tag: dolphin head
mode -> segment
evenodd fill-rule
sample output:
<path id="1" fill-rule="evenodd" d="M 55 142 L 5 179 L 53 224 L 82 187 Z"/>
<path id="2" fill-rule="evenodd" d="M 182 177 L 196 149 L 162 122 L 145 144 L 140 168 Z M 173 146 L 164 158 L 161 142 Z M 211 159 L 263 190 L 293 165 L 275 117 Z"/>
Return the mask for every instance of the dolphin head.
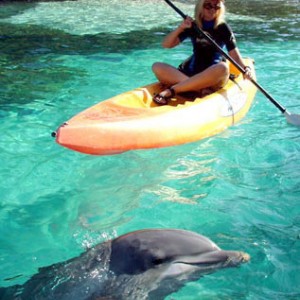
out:
<path id="1" fill-rule="evenodd" d="M 119 237 L 112 241 L 112 247 L 110 265 L 110 269 L 117 274 L 138 274 L 165 264 L 173 268 L 169 269 L 175 272 L 177 264 L 181 268 L 186 265 L 183 271 L 195 268 L 201 270 L 206 270 L 237 266 L 242 263 L 247 262 L 250 258 L 248 254 L 238 251 L 229 251 L 221 250 L 216 244 L 206 237 L 196 233 L 184 230 L 170 229 L 147 229 L 133 232 Z"/>
<path id="2" fill-rule="evenodd" d="M 133 282 L 132 286 L 139 284 L 139 290 L 144 290 L 148 295 L 148 299 L 161 299 L 168 294 L 176 291 L 188 281 L 199 279 L 202 275 L 210 273 L 222 268 L 235 267 L 250 260 L 250 255 L 239 251 L 231 251 L 221 250 L 216 244 L 206 237 L 196 233 L 184 230 L 170 229 L 147 229 L 133 232 L 119 237 L 112 241 L 110 261 L 110 270 L 120 278 L 131 276 Z"/>
<path id="3" fill-rule="evenodd" d="M 160 278 L 171 276 L 178 276 L 182 274 L 194 272 L 198 271 L 203 274 L 208 273 L 217 269 L 236 266 L 249 260 L 249 255 L 239 251 L 229 251 L 221 250 L 216 244 L 206 237 L 189 231 L 172 229 L 151 229 L 149 230 L 142 230 L 127 234 L 113 240 L 111 253 L 110 268 L 115 274 L 140 274 L 150 269 L 161 269 Z"/>

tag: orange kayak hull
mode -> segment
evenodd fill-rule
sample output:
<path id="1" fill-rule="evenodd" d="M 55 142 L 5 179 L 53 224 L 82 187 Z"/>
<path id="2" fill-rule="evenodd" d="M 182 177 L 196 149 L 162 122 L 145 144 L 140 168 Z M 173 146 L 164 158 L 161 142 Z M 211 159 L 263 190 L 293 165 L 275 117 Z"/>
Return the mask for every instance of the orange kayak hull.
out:
<path id="1" fill-rule="evenodd" d="M 244 80 L 242 75 L 233 66 L 230 71 L 237 76 L 234 80 L 230 80 L 225 87 L 212 94 L 202 97 L 190 98 L 177 95 L 167 106 L 158 106 L 152 101 L 153 95 L 164 89 L 160 83 L 155 83 L 129 91 L 99 103 L 79 113 L 59 127 L 55 135 L 57 143 L 72 150 L 93 155 L 108 155 L 120 153 L 131 150 L 158 148 L 183 144 L 203 139 L 221 132 L 241 120 L 249 111 L 256 93 L 256 88 L 249 80 Z M 254 69 L 252 59 L 247 59 L 246 64 Z"/>

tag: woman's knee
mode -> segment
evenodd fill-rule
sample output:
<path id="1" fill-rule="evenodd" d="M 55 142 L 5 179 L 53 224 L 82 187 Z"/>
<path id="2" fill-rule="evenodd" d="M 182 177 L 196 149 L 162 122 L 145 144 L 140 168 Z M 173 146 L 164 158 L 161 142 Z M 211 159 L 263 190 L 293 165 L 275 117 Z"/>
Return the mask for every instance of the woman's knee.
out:
<path id="1" fill-rule="evenodd" d="M 229 77 L 229 67 L 228 63 L 224 62 L 221 62 L 218 64 L 220 75 L 225 77 Z"/>
<path id="2" fill-rule="evenodd" d="M 152 71 L 156 74 L 162 70 L 165 64 L 160 62 L 155 62 L 152 66 Z"/>
<path id="3" fill-rule="evenodd" d="M 221 88 L 221 87 L 225 86 L 228 81 L 230 73 L 229 66 L 226 62 L 222 62 L 218 64 L 219 77 L 219 81 L 217 83 L 214 87 L 217 89 Z"/>

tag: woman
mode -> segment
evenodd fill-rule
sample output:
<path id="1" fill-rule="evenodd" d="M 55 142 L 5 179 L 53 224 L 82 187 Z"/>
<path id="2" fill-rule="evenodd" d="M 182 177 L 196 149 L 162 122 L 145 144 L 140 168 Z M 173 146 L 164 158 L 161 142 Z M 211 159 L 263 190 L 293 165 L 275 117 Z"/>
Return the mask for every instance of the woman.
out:
<path id="1" fill-rule="evenodd" d="M 211 43 L 203 37 L 199 37 L 199 35 L 192 27 L 193 22 L 192 18 L 187 17 L 177 28 L 166 36 L 162 43 L 164 48 L 173 48 L 187 38 L 191 39 L 193 46 L 193 55 L 179 66 L 177 69 L 170 65 L 158 62 L 153 64 L 152 68 L 154 73 L 158 80 L 169 88 L 154 96 L 153 101 L 161 105 L 165 105 L 175 94 L 185 92 L 194 91 L 199 92 L 209 88 L 211 92 L 215 91 L 223 87 L 227 82 L 229 78 L 229 67 L 227 62 Z M 244 78 L 251 78 L 251 69 L 244 65 L 242 58 L 237 47 L 234 35 L 231 29 L 224 21 L 225 7 L 223 0 L 199 0 L 195 7 L 195 21 L 196 25 L 212 37 L 221 48 L 226 46 L 228 53 L 245 71 Z"/>

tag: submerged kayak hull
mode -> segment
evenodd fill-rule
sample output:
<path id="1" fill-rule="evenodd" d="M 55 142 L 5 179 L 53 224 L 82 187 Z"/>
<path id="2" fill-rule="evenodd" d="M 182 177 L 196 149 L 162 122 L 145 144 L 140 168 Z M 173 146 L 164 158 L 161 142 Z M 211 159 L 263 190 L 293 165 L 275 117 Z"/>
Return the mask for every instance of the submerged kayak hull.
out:
<path id="1" fill-rule="evenodd" d="M 153 95 L 160 92 L 164 87 L 159 83 L 155 83 L 129 91 L 99 103 L 78 114 L 58 128 L 56 135 L 57 143 L 70 149 L 87 154 L 100 155 L 106 155 L 120 153 L 131 150 L 157 148 L 178 145 L 196 141 L 216 134 L 235 124 L 245 116 L 250 108 L 256 92 L 255 86 L 249 80 L 244 80 L 242 75 L 233 66 L 230 71 L 236 75 L 235 80 L 230 80 L 225 87 L 214 93 L 201 98 L 192 99 L 187 97 L 178 96 L 165 106 L 158 106 L 152 101 Z M 246 64 L 253 68 L 252 60 L 248 59 Z"/>

